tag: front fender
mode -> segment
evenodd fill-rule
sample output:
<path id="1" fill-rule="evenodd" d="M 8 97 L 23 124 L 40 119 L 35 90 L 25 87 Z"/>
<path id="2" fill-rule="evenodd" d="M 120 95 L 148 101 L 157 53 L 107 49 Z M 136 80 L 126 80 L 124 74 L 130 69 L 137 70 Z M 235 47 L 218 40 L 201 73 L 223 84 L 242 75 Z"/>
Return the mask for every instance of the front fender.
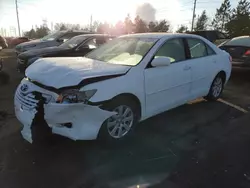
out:
<path id="1" fill-rule="evenodd" d="M 126 74 L 122 76 L 102 81 L 96 82 L 92 84 L 87 85 L 81 88 L 80 90 L 84 91 L 85 90 L 97 89 L 97 91 L 94 96 L 93 96 L 88 100 L 92 103 L 99 103 L 101 102 L 110 100 L 119 95 L 124 94 L 131 94 L 135 96 L 139 99 L 141 106 L 142 118 L 144 114 L 145 102 L 144 81 L 144 75 L 142 71 L 138 71 L 133 68 Z"/>

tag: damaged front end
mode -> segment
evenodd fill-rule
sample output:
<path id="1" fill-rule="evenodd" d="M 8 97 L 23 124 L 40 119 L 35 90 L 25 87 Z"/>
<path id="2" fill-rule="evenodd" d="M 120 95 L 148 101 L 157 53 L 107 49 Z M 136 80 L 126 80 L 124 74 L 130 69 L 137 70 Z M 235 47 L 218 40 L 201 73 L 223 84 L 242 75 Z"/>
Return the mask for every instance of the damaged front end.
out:
<path id="1" fill-rule="evenodd" d="M 21 83 L 18 87 L 15 96 L 15 111 L 17 119 L 23 124 L 23 128 L 21 132 L 24 139 L 31 143 L 33 142 L 34 137 L 34 128 L 39 124 L 40 127 L 48 130 L 52 133 L 67 137 L 74 140 L 91 140 L 96 139 L 100 128 L 105 120 L 115 114 L 115 112 L 106 111 L 101 109 L 97 106 L 92 106 L 85 103 L 96 91 L 93 90 L 82 92 L 78 90 L 67 90 L 59 94 L 55 92 L 43 88 L 32 82 L 27 79 L 23 79 Z M 35 134 L 40 134 L 37 131 Z"/>

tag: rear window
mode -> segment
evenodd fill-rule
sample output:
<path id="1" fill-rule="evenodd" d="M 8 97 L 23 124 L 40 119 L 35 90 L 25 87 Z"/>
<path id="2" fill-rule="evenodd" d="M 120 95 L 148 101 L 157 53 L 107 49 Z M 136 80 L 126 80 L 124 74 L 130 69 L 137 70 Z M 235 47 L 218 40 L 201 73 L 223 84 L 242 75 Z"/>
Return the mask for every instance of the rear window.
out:
<path id="1" fill-rule="evenodd" d="M 233 46 L 238 46 L 236 45 L 243 46 L 250 46 L 250 37 L 246 37 L 242 38 L 234 38 L 224 44 L 224 45 Z"/>

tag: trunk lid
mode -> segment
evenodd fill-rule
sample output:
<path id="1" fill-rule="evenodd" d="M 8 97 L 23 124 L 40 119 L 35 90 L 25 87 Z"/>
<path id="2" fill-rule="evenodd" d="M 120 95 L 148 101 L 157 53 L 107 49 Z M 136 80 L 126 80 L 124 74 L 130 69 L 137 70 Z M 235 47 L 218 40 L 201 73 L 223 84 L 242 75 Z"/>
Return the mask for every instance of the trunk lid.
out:
<path id="1" fill-rule="evenodd" d="M 249 50 L 250 50 L 250 47 L 242 46 L 230 46 L 226 45 L 224 46 L 220 46 L 221 49 L 224 50 L 230 54 L 233 59 L 242 59 L 243 61 L 245 53 Z"/>

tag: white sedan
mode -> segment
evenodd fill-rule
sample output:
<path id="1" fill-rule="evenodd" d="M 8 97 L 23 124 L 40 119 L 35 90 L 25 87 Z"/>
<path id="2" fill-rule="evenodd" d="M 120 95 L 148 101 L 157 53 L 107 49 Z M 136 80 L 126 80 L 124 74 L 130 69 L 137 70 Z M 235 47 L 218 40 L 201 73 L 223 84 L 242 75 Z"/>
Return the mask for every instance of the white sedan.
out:
<path id="1" fill-rule="evenodd" d="M 49 127 L 52 133 L 57 134 L 76 140 L 91 140 L 99 138 L 110 141 L 122 139 L 130 134 L 137 123 L 155 115 L 176 107 L 196 98 L 203 97 L 208 100 L 215 100 L 219 98 L 231 74 L 231 64 L 229 54 L 221 50 L 204 38 L 195 35 L 181 34 L 151 33 L 122 36 L 107 43 L 90 53 L 86 57 L 50 58 L 39 59 L 26 70 L 26 76 L 21 82 L 16 91 L 15 98 L 15 112 L 18 119 L 23 125 L 22 134 L 25 139 L 32 143 L 34 138 L 32 128 L 36 126 L 36 119 L 41 116 L 45 123 L 44 128 Z"/>

